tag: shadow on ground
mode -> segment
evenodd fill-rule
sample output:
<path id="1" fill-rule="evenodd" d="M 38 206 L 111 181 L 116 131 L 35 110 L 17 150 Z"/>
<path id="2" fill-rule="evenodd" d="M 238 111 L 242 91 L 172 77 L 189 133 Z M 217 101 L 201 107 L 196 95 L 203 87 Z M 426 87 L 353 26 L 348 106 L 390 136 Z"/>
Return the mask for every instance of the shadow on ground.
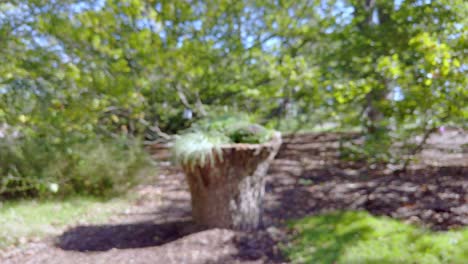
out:
<path id="1" fill-rule="evenodd" d="M 286 138 L 277 158 L 271 166 L 266 187 L 264 226 L 256 232 L 245 233 L 219 229 L 206 230 L 195 225 L 190 220 L 190 199 L 183 174 L 173 167 L 153 186 L 146 188 L 143 197 L 149 197 L 137 202 L 140 212 L 127 214 L 125 221 L 116 220 L 117 224 L 78 226 L 67 231 L 57 238 L 56 247 L 69 252 L 96 252 L 114 249 L 142 249 L 152 247 L 146 252 L 173 252 L 176 257 L 182 249 L 190 259 L 189 263 L 230 263 L 234 262 L 263 263 L 280 263 L 285 261 L 278 246 L 287 240 L 287 231 L 284 224 L 289 220 L 336 210 L 365 210 L 376 215 L 385 215 L 428 226 L 438 231 L 468 225 L 468 164 L 441 166 L 426 165 L 422 168 L 414 168 L 404 173 L 387 172 L 384 168 L 370 169 L 360 164 L 345 163 L 338 159 L 339 139 L 348 134 L 320 133 L 322 134 L 309 134 Z M 462 149 L 462 153 L 440 152 L 443 146 L 437 146 L 428 152 L 432 156 L 424 157 L 425 161 L 435 160 L 442 164 L 447 164 L 459 155 L 462 162 L 466 157 L 466 149 Z M 206 251 L 202 254 L 219 254 L 213 258 L 205 257 L 203 261 L 193 261 L 198 251 Z M 159 193 L 163 199 L 163 204 L 156 206 L 149 201 L 155 199 L 152 193 Z M 179 258 L 178 262 L 187 260 Z"/>
<path id="2" fill-rule="evenodd" d="M 83 251 L 106 251 L 114 248 L 118 249 L 141 248 L 146 247 L 159 246 L 173 241 L 188 235 L 203 230 L 190 221 L 176 221 L 172 222 L 158 224 L 151 222 L 146 222 L 115 225 L 100 225 L 78 226 L 67 231 L 60 236 L 56 242 L 56 246 L 64 250 Z"/>
<path id="3" fill-rule="evenodd" d="M 466 149 L 460 148 L 458 152 L 444 150 L 444 143 L 429 145 L 418 161 L 425 166 L 414 166 L 405 172 L 390 171 L 386 168 L 377 168 L 371 169 L 363 165 L 339 160 L 338 139 L 343 135 L 328 133 L 329 134 L 305 135 L 287 140 L 270 171 L 271 176 L 267 188 L 269 195 L 266 208 L 267 214 L 273 223 L 286 219 L 292 219 L 337 210 L 365 210 L 376 215 L 384 215 L 423 225 L 435 230 L 444 230 L 468 225 L 468 157 Z M 450 144 L 454 141 L 447 140 Z"/>

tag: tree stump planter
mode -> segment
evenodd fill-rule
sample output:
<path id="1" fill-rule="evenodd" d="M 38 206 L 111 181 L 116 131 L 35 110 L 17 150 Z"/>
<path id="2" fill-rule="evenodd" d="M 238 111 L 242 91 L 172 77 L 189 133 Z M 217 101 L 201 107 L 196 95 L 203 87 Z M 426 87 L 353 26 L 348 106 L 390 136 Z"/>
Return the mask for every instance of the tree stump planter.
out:
<path id="1" fill-rule="evenodd" d="M 219 153 L 215 154 L 213 161 L 205 164 L 192 166 L 182 165 L 191 193 L 192 213 L 194 221 L 198 224 L 211 228 L 215 227 L 242 230 L 254 230 L 260 226 L 262 211 L 262 201 L 264 194 L 266 173 L 271 162 L 277 153 L 281 144 L 281 134 L 277 131 L 270 141 L 262 144 L 233 144 L 221 146 Z"/>

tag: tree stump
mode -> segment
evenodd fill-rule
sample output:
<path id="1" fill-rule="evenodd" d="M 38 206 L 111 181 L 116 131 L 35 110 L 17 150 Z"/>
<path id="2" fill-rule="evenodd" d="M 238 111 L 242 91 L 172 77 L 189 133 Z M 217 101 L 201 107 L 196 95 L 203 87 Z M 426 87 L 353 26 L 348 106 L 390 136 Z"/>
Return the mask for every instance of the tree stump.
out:
<path id="1" fill-rule="evenodd" d="M 268 168 L 278 151 L 281 144 L 281 134 L 277 131 L 269 142 L 261 144 L 232 144 L 221 146 L 219 153 L 215 154 L 212 162 L 208 162 L 202 166 L 198 165 L 193 166 L 183 165 L 191 193 L 192 213 L 194 221 L 198 224 L 211 228 L 215 227 L 242 230 L 254 230 L 260 226 L 262 211 L 262 200 L 265 189 L 265 178 Z"/>

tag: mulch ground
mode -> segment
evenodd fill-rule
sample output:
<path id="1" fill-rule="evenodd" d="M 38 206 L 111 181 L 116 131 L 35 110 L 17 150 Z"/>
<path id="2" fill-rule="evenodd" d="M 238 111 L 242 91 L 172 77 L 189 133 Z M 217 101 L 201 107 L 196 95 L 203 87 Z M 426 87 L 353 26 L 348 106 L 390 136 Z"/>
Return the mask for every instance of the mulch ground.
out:
<path id="1" fill-rule="evenodd" d="M 430 138 L 429 143 L 418 157 L 418 163 L 413 164 L 407 172 L 401 173 L 388 168 L 369 168 L 364 165 L 338 160 L 339 138 L 347 135 L 332 133 L 304 134 L 286 137 L 280 151 L 269 172 L 264 205 L 265 211 L 263 227 L 256 232 L 246 233 L 220 229 L 203 230 L 194 225 L 190 216 L 190 197 L 183 173 L 169 164 L 163 162 L 153 184 L 136 187 L 138 198 L 130 208 L 114 216 L 104 225 L 79 225 L 65 231 L 62 235 L 37 242 L 32 242 L 20 248 L 11 249 L 0 254 L 0 263 L 166 263 L 287 263 L 279 248 L 281 244 L 287 243 L 288 237 L 285 221 L 335 210 L 365 210 L 375 215 L 385 215 L 436 230 L 447 230 L 468 225 L 468 133 L 457 130 L 449 130 L 442 134 L 436 134 Z M 158 151 L 155 156 L 164 156 L 164 151 Z"/>

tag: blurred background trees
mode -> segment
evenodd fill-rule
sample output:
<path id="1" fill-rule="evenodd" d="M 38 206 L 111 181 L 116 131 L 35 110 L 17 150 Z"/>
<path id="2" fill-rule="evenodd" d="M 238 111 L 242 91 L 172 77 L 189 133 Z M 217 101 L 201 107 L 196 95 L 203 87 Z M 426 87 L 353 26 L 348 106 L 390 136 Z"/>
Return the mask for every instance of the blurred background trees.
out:
<path id="1" fill-rule="evenodd" d="M 0 123 L 2 147 L 0 161 L 1 189 L 5 195 L 14 195 L 13 187 L 36 193 L 45 186 L 58 182 L 71 192 L 84 190 L 67 177 L 83 162 L 79 153 L 88 142 L 119 142 L 105 144 L 121 146 L 127 152 L 138 138 L 152 141 L 186 128 L 196 119 L 226 113 L 247 112 L 256 117 L 259 122 L 286 131 L 324 128 L 362 131 L 365 136 L 365 143 L 353 149 L 353 155 L 376 158 L 380 161 L 395 162 L 418 149 L 414 136 L 426 134 L 443 125 L 465 126 L 468 119 L 467 39 L 468 5 L 464 0 L 311 0 L 286 1 L 242 0 L 195 1 L 175 0 L 167 1 L 133 0 L 15 0 L 0 4 Z M 45 163 L 53 163 L 59 157 L 64 160 L 63 171 L 55 174 L 44 171 Z M 395 142 L 405 142 L 402 152 L 391 151 Z M 25 171 L 20 169 L 36 159 L 38 166 Z M 42 179 L 31 184 L 19 182 L 29 178 Z M 46 153 L 53 153 L 54 158 L 38 159 Z M 10 146 L 25 146 L 13 151 Z"/>

